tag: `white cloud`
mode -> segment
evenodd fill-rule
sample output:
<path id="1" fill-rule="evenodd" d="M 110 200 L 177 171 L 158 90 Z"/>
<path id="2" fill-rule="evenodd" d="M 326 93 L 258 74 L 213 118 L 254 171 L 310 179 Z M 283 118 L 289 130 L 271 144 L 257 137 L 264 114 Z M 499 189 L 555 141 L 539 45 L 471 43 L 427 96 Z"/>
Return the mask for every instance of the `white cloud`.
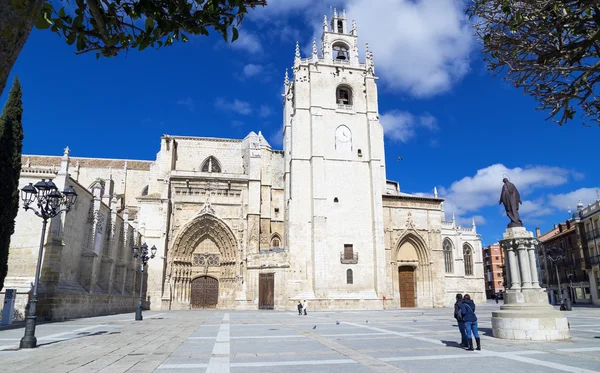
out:
<path id="1" fill-rule="evenodd" d="M 262 66 L 260 65 L 250 63 L 244 66 L 242 72 L 243 70 L 243 75 L 246 77 L 251 77 L 255 76 L 259 74 L 264 70 Z"/>
<path id="2" fill-rule="evenodd" d="M 445 198 L 445 211 L 448 216 L 453 213 L 460 217 L 488 206 L 497 206 L 499 214 L 504 214 L 504 209 L 498 204 L 502 183 L 503 174 L 507 174 L 512 182 L 516 185 L 524 202 L 519 209 L 524 215 L 539 216 L 546 214 L 548 210 L 542 205 L 544 200 L 526 201 L 525 196 L 535 189 L 564 185 L 569 179 L 570 171 L 559 167 L 537 166 L 522 168 L 518 167 L 510 169 L 501 164 L 495 164 L 479 170 L 471 177 L 465 177 L 451 184 L 449 188 L 439 188 L 441 197 Z"/>
<path id="3" fill-rule="evenodd" d="M 270 116 L 272 113 L 272 112 L 271 108 L 266 105 L 261 105 L 259 109 L 259 115 L 262 119 L 263 118 Z"/>
<path id="4" fill-rule="evenodd" d="M 185 97 L 187 98 L 182 98 L 177 101 L 177 104 L 182 106 L 186 107 L 188 111 L 193 112 L 195 112 L 195 104 L 194 100 L 190 97 Z"/>
<path id="5" fill-rule="evenodd" d="M 376 69 L 385 76 L 385 84 L 391 88 L 409 92 L 415 96 L 425 97 L 448 91 L 452 85 L 469 71 L 469 56 L 475 44 L 472 30 L 464 11 L 464 2 L 455 0 L 347 0 L 346 7 L 349 18 L 357 21 L 359 36 L 362 42 L 368 42 L 371 51 L 373 51 Z"/>
<path id="6" fill-rule="evenodd" d="M 555 212 L 552 208 L 548 207 L 544 200 L 544 197 L 533 200 L 523 200 L 522 204 L 519 208 L 520 215 L 527 217 L 529 221 L 530 219 L 528 218 L 545 216 L 553 214 Z"/>
<path id="7" fill-rule="evenodd" d="M 472 226 L 473 220 L 474 220 L 476 225 L 484 225 L 486 224 L 486 220 L 483 216 L 479 215 L 473 215 L 475 216 L 465 217 L 460 217 L 456 218 L 456 222 L 458 226 L 468 227 Z"/>
<path id="8" fill-rule="evenodd" d="M 598 199 L 597 193 L 600 193 L 600 188 L 581 188 L 574 191 L 568 193 L 558 194 L 552 194 L 548 195 L 548 204 L 560 210 L 566 211 L 569 207 L 573 212 L 576 210 L 578 202 L 581 200 L 584 206 L 584 207 L 592 203 Z"/>
<path id="9" fill-rule="evenodd" d="M 428 97 L 447 91 L 469 71 L 469 57 L 476 44 L 472 29 L 465 12 L 465 2 L 456 0 L 340 0 L 338 10 L 345 8 L 349 22 L 356 19 L 361 49 L 365 42 L 369 43 L 370 49 L 374 54 L 377 73 L 384 77 L 382 81 L 389 88 L 406 92 L 418 97 Z M 312 24 L 316 39 L 321 40 L 323 14 L 332 17 L 332 11 L 327 3 L 320 0 L 270 0 L 267 7 L 254 10 L 248 19 L 254 19 L 257 27 L 264 28 L 266 23 L 276 25 L 282 18 L 289 17 Z M 305 53 L 311 49 L 312 37 L 300 41 Z M 281 27 L 274 27 L 279 33 Z M 360 53 L 364 57 L 364 50 Z"/>
<path id="10" fill-rule="evenodd" d="M 380 115 L 380 123 L 382 124 L 384 131 L 386 137 L 394 141 L 402 142 L 406 143 L 407 142 L 416 135 L 417 129 L 422 128 L 433 131 L 438 129 L 436 119 L 428 113 L 417 117 L 410 113 L 403 111 L 396 110 Z"/>
<path id="11" fill-rule="evenodd" d="M 259 53 L 263 51 L 263 48 L 261 44 L 260 40 L 257 36 L 246 31 L 240 28 L 239 33 L 239 38 L 235 41 L 230 43 L 230 46 L 235 49 L 243 50 L 253 54 Z"/>
<path id="12" fill-rule="evenodd" d="M 215 105 L 219 109 L 227 111 L 231 111 L 243 115 L 249 115 L 253 112 L 251 105 L 247 102 L 236 99 L 232 102 L 225 101 L 223 98 L 217 98 Z"/>

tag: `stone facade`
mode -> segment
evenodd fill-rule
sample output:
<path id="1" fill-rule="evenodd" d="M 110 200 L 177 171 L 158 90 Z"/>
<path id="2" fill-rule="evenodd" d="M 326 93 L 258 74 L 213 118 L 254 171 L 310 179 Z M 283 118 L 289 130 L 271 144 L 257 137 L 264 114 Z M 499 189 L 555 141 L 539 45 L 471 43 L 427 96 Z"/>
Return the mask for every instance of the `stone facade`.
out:
<path id="1" fill-rule="evenodd" d="M 480 240 L 475 227 L 463 228 L 444 220 L 443 199 L 401 193 L 398 183 L 386 180 L 383 129 L 379 122 L 377 90 L 372 53 L 367 51 L 364 63 L 359 61 L 356 26 L 347 26 L 345 16 L 334 16 L 331 23 L 324 22 L 323 47 L 320 56 L 315 43 L 312 57 L 302 59 L 297 46 L 292 79 L 286 74 L 283 107 L 283 150 L 273 150 L 261 133 L 252 132 L 242 140 L 163 135 L 155 162 L 69 158 L 71 181 L 80 187 L 83 204 L 93 205 L 94 211 L 105 212 L 107 222 L 117 221 L 159 251 L 156 258 L 149 261 L 147 295 L 151 309 L 188 309 L 198 307 L 214 307 L 232 309 L 294 309 L 299 300 L 307 300 L 311 309 L 372 309 L 408 307 L 436 307 L 453 305 L 455 293 L 471 293 L 475 301 L 485 300 Z M 131 240 L 114 234 L 120 230 L 111 228 L 100 251 L 86 238 L 77 251 L 63 250 L 63 260 L 71 262 L 63 276 L 87 289 L 102 289 L 114 282 L 127 294 L 130 266 L 118 267 Z M 96 214 L 91 222 L 79 218 L 63 241 L 97 235 Z M 24 163 L 51 173 L 61 159 L 56 157 L 24 156 Z M 36 257 L 32 256 L 14 261 L 32 264 L 13 273 L 29 273 Z M 18 233 L 26 228 L 17 223 Z M 110 244 L 115 236 L 120 245 Z M 78 208 L 66 218 L 78 214 Z"/>

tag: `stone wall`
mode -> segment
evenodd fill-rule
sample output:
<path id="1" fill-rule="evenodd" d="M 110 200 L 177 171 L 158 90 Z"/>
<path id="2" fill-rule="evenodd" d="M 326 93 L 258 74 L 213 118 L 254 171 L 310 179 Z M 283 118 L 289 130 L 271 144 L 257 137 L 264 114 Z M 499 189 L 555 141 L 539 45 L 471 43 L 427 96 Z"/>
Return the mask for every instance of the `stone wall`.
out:
<path id="1" fill-rule="evenodd" d="M 135 295 L 140 285 L 139 261 L 133 259 L 130 248 L 134 243 L 139 244 L 140 236 L 129 223 L 124 222 L 122 214 L 127 215 L 126 211 L 119 211 L 116 195 L 106 198 L 106 183 L 104 179 L 96 179 L 90 190 L 69 176 L 69 158 L 67 149 L 58 168 L 46 165 L 36 167 L 30 162 L 25 164 L 21 174 L 20 188 L 29 183 L 35 184 L 42 178 L 51 179 L 61 191 L 67 186 L 72 186 L 78 194 L 76 203 L 67 214 L 63 213 L 49 221 L 45 238 L 38 292 L 38 315 L 48 319 L 59 319 L 100 315 L 135 310 L 138 297 Z M 18 292 L 16 306 L 19 311 L 24 312 L 34 278 L 39 249 L 42 220 L 31 211 L 20 209 L 17 216 L 15 233 L 10 241 L 9 272 L 4 288 L 16 288 Z"/>

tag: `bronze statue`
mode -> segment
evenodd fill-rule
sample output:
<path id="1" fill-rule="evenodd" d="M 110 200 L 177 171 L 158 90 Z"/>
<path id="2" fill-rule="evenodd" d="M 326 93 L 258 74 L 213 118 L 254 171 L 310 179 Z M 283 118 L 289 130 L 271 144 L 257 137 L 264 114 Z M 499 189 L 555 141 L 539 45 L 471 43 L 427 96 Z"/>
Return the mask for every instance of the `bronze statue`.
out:
<path id="1" fill-rule="evenodd" d="M 501 203 L 504 204 L 507 216 L 509 217 L 511 221 L 507 226 L 507 228 L 522 227 L 523 225 L 518 212 L 519 206 L 522 202 L 518 191 L 514 184 L 512 184 L 506 177 L 502 180 L 504 184 L 502 188 L 499 204 Z"/>

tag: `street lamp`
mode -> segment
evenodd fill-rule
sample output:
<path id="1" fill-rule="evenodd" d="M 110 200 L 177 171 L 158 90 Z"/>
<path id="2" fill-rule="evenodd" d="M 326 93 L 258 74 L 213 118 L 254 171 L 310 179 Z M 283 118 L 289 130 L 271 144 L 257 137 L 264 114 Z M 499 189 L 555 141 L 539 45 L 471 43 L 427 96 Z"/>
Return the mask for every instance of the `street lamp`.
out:
<path id="1" fill-rule="evenodd" d="M 141 274 L 140 291 L 138 308 L 136 311 L 135 320 L 139 321 L 143 320 L 142 314 L 143 290 L 144 268 L 149 260 L 155 257 L 157 249 L 154 244 L 150 250 L 150 257 L 148 254 L 148 247 L 145 242 L 141 247 L 135 246 L 132 247 L 133 253 L 134 258 L 139 258 L 141 261 Z"/>
<path id="2" fill-rule="evenodd" d="M 557 279 L 559 294 L 561 301 L 561 311 L 563 304 L 562 300 L 563 296 L 560 281 L 558 266 L 557 262 L 564 259 L 565 257 L 564 251 L 560 248 L 554 246 L 547 250 L 547 256 L 550 261 L 552 261 L 555 267 Z M 565 299 L 565 304 L 566 310 L 571 310 L 571 305 L 570 296 Z"/>
<path id="3" fill-rule="evenodd" d="M 31 210 L 39 217 L 43 219 L 41 236 L 35 278 L 32 295 L 30 299 L 26 319 L 24 336 L 20 341 L 20 348 L 35 348 L 37 344 L 37 339 L 35 336 L 37 294 L 46 229 L 48 220 L 57 216 L 62 212 L 68 213 L 77 200 L 77 194 L 71 186 L 67 187 L 62 193 L 58 191 L 57 186 L 50 180 L 43 179 L 34 185 L 30 183 L 21 189 L 21 196 L 23 203 L 23 207 L 26 211 Z M 37 209 L 31 206 L 37 199 Z"/>

